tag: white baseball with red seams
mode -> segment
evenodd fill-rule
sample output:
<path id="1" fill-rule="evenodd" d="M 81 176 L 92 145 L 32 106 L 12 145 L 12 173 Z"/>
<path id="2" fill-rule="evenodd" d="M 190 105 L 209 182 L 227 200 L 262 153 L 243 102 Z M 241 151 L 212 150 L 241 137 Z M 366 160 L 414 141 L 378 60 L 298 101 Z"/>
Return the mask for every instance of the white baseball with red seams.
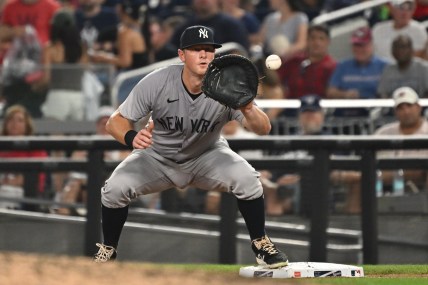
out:
<path id="1" fill-rule="evenodd" d="M 272 70 L 276 70 L 280 67 L 282 63 L 281 59 L 278 55 L 274 54 L 267 56 L 265 63 L 267 68 Z"/>

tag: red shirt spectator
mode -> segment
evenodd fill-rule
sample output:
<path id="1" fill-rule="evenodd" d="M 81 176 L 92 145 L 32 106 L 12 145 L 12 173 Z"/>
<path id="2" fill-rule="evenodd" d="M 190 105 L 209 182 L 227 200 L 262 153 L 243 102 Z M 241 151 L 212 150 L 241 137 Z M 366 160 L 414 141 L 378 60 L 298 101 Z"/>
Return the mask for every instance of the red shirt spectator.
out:
<path id="1" fill-rule="evenodd" d="M 286 98 L 294 98 L 296 99 L 309 94 L 318 94 L 325 99 L 326 96 L 326 90 L 330 77 L 336 66 L 336 61 L 329 55 L 325 55 L 319 62 L 311 62 L 307 55 L 305 53 L 301 53 L 286 61 L 278 71 L 280 78 L 286 89 Z"/>
<path id="2" fill-rule="evenodd" d="M 326 97 L 326 92 L 330 78 L 336 66 L 336 62 L 328 53 L 328 49 L 330 41 L 329 29 L 326 26 L 315 25 L 308 28 L 308 46 L 306 52 L 297 54 L 285 62 L 278 71 L 280 79 L 285 88 L 284 98 L 299 98 L 305 95 L 312 94 L 316 94 L 324 98 Z"/>
<path id="3" fill-rule="evenodd" d="M 29 25 L 33 26 L 36 31 L 37 31 L 39 40 L 43 44 L 49 40 L 50 24 L 53 15 L 60 7 L 59 3 L 54 0 L 34 0 L 30 3 L 19 0 L 10 0 L 4 7 L 0 23 L 7 26 L 13 27 Z"/>
<path id="4" fill-rule="evenodd" d="M 3 158 L 44 158 L 48 157 L 48 153 L 46 151 L 42 150 L 36 150 L 32 151 L 8 151 L 0 152 L 0 157 Z M 46 177 L 46 173 L 40 173 L 39 175 L 38 188 L 39 193 L 43 193 L 45 188 Z"/>
<path id="5" fill-rule="evenodd" d="M 17 137 L 23 138 L 34 134 L 33 120 L 28 111 L 23 107 L 15 104 L 6 110 L 2 124 L 1 133 L 2 136 Z M 16 151 L 13 150 L 9 151 L 0 151 L 0 158 L 41 158 L 48 157 L 48 153 L 44 150 L 31 150 L 27 151 L 23 150 L 18 150 Z M 6 184 L 23 187 L 23 175 L 19 173 L 13 173 L 12 178 L 0 181 L 1 184 Z M 40 194 L 44 191 L 46 173 L 39 173 L 38 190 Z M 3 175 L 7 177 L 9 175 Z"/>

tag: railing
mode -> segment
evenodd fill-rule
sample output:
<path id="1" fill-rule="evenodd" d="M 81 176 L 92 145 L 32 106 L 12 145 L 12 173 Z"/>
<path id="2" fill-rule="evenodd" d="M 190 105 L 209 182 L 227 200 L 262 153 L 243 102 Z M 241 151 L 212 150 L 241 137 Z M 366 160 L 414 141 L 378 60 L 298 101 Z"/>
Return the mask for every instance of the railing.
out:
<path id="1" fill-rule="evenodd" d="M 390 0 L 373 0 L 369 1 L 364 1 L 360 3 L 344 8 L 324 14 L 318 16 L 312 20 L 313 25 L 314 24 L 326 24 L 329 22 L 333 21 L 352 15 L 359 13 L 364 11 L 390 2 Z"/>
<path id="2" fill-rule="evenodd" d="M 376 169 L 415 168 L 427 169 L 428 163 L 428 158 L 402 159 L 384 159 L 376 161 L 375 152 L 382 149 L 426 149 L 428 145 L 428 136 L 398 136 L 384 137 L 362 136 L 323 136 L 287 137 L 273 136 L 254 139 L 229 139 L 230 145 L 235 151 L 253 149 L 288 151 L 293 150 L 310 150 L 314 157 L 303 162 L 298 159 L 288 160 L 268 157 L 249 161 L 257 169 L 278 169 L 298 171 L 303 170 L 309 170 L 314 180 L 314 189 L 311 190 L 315 198 L 312 202 L 311 208 L 314 214 L 311 215 L 310 249 L 309 261 L 327 261 L 327 236 L 326 232 L 328 217 L 329 175 L 331 169 L 361 170 L 362 189 L 361 193 L 362 209 L 363 255 L 364 263 L 376 264 L 378 260 L 378 254 L 377 203 L 375 189 Z M 95 250 L 94 244 L 101 239 L 100 218 L 100 188 L 103 184 L 103 170 L 116 166 L 107 164 L 103 159 L 104 150 L 121 149 L 125 147 L 113 140 L 99 137 L 76 137 L 60 138 L 38 137 L 27 137 L 23 139 L 0 138 L 0 150 L 33 150 L 37 149 L 54 150 L 89 150 L 88 160 L 74 162 L 70 161 L 40 160 L 0 160 L 0 170 L 12 170 L 33 173 L 44 171 L 79 170 L 88 172 L 88 188 L 87 217 L 85 241 L 85 255 L 91 255 Z M 222 205 L 221 216 L 222 229 L 220 245 L 222 249 L 220 258 L 223 262 L 232 260 L 236 249 L 230 246 L 235 244 L 236 219 L 229 214 L 236 210 L 236 203 L 231 203 L 232 196 L 227 196 L 229 201 Z M 358 159 L 332 159 L 329 155 L 338 150 L 347 151 L 357 150 L 361 155 Z M 26 184 L 26 191 L 34 188 L 34 181 L 28 180 Z M 34 193 L 27 193 L 27 197 L 34 197 Z"/>

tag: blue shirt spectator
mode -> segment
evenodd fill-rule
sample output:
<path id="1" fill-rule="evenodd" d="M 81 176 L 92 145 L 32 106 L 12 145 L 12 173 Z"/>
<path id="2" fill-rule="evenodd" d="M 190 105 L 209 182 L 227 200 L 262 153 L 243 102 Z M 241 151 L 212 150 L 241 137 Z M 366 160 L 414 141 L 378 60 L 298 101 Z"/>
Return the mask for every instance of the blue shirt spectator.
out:
<path id="1" fill-rule="evenodd" d="M 353 57 L 342 61 L 338 64 L 330 79 L 329 86 L 327 93 L 327 98 L 338 99 L 372 99 L 378 97 L 377 94 L 378 85 L 383 71 L 388 62 L 374 55 L 373 50 L 372 35 L 369 27 L 362 27 L 353 32 L 351 38 Z M 344 109 L 337 109 L 334 114 L 342 116 L 366 116 L 368 113 L 366 109 L 358 108 L 348 108 Z"/>
<path id="2" fill-rule="evenodd" d="M 101 49 L 106 49 L 103 47 L 95 47 L 95 43 L 101 44 L 100 42 L 113 44 L 116 40 L 117 33 L 117 27 L 119 23 L 119 19 L 115 9 L 110 7 L 104 7 L 99 4 L 92 6 L 83 1 L 75 12 L 76 25 L 81 34 L 83 42 L 90 48 Z"/>
<path id="3" fill-rule="evenodd" d="M 334 86 L 339 89 L 348 90 L 352 89 L 357 90 L 361 99 L 377 98 L 377 88 L 381 74 L 387 63 L 386 61 L 374 55 L 366 65 L 361 65 L 353 58 L 344 60 L 338 64 L 330 80 L 330 86 Z"/>

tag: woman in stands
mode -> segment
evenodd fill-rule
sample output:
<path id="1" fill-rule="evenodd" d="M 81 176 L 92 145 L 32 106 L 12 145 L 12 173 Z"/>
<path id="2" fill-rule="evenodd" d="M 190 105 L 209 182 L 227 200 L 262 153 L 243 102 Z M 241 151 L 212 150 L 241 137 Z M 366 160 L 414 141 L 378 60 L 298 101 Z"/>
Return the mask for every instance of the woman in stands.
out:
<path id="1" fill-rule="evenodd" d="M 41 109 L 45 118 L 51 118 L 63 121 L 68 120 L 83 120 L 85 108 L 84 96 L 82 90 L 82 79 L 85 67 L 84 64 L 87 60 L 84 55 L 80 34 L 75 24 L 74 17 L 71 11 L 64 9 L 57 12 L 54 16 L 52 22 L 50 40 L 44 50 L 43 62 L 45 67 L 45 84 L 49 90 L 45 101 Z"/>
<path id="2" fill-rule="evenodd" d="M 23 107 L 19 105 L 15 105 L 8 108 L 5 115 L 1 132 L 2 136 L 9 136 L 20 137 L 33 135 L 34 128 L 32 119 L 28 111 Z M 22 173 L 10 172 L 8 173 L 0 173 L 0 197 L 19 198 L 24 197 L 24 176 Z M 43 150 L 15 150 L 11 151 L 0 151 L 0 158 L 43 158 L 48 156 L 47 152 Z M 37 194 L 42 195 L 45 189 L 45 173 L 40 173 L 38 177 L 38 184 L 33 187 L 37 187 Z M 20 203 L 6 201 L 2 201 L 0 204 L 0 208 L 6 208 L 17 209 L 21 208 Z M 26 189 L 30 191 L 31 189 Z"/>
<path id="3" fill-rule="evenodd" d="M 121 20 L 117 31 L 116 50 L 116 54 L 95 51 L 89 53 L 90 61 L 96 63 L 103 63 L 112 64 L 116 66 L 118 70 L 129 70 L 138 68 L 147 65 L 149 61 L 147 45 L 141 30 L 141 23 L 140 19 L 142 15 L 143 11 L 141 11 L 141 4 L 133 2 L 129 0 L 126 0 L 120 3 L 120 18 Z"/>
<path id="4" fill-rule="evenodd" d="M 264 18 L 261 29 L 259 33 L 259 39 L 264 51 L 265 55 L 268 55 L 274 53 L 284 58 L 288 58 L 299 52 L 303 51 L 307 45 L 308 16 L 297 9 L 299 9 L 295 2 L 290 0 L 270 0 L 270 6 L 273 11 Z"/>

